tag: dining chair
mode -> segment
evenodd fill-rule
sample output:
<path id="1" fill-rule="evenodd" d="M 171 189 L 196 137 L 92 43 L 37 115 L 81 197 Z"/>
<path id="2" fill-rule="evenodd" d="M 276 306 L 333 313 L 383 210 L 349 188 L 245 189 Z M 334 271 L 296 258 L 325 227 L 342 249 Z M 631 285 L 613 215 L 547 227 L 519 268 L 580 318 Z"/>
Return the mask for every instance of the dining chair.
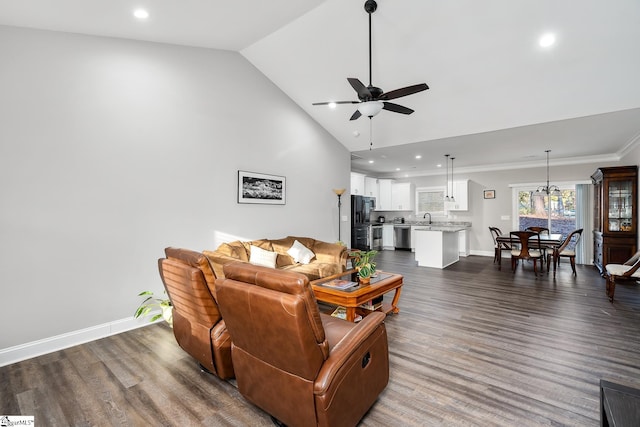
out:
<path id="1" fill-rule="evenodd" d="M 536 232 L 540 234 L 549 234 L 549 229 L 545 227 L 532 226 L 525 228 L 525 231 L 532 231 Z"/>
<path id="2" fill-rule="evenodd" d="M 507 251 L 511 252 L 512 248 L 511 244 L 503 243 L 497 243 L 497 237 L 502 236 L 502 232 L 499 228 L 495 227 L 489 227 L 490 232 L 492 236 L 494 244 L 494 264 L 497 260 L 499 264 L 499 269 L 501 269 L 501 251 Z"/>
<path id="3" fill-rule="evenodd" d="M 606 288 L 606 294 L 609 298 L 610 302 L 613 302 L 615 290 L 616 279 L 620 280 L 624 279 L 637 281 L 640 280 L 640 271 L 637 270 L 640 268 L 640 251 L 638 251 L 628 260 L 622 264 L 607 264 L 605 268 Z"/>
<path id="4" fill-rule="evenodd" d="M 560 258 L 564 257 L 570 259 L 573 275 L 576 275 L 575 265 L 576 247 L 581 237 L 583 229 L 576 229 L 569 234 L 559 247 L 555 248 L 552 253 L 547 256 L 547 263 L 548 269 L 550 264 L 550 258 L 553 257 L 553 264 L 554 276 L 555 278 L 556 269 L 560 263 Z"/>
<path id="5" fill-rule="evenodd" d="M 540 260 L 541 269 L 544 269 L 541 250 L 540 237 L 539 233 L 531 231 L 510 231 L 510 238 L 519 240 L 519 248 L 514 247 L 511 252 L 511 257 L 512 271 L 515 272 L 516 263 L 518 259 L 527 260 L 532 260 L 535 274 L 537 277 L 537 261 Z"/>
<path id="6" fill-rule="evenodd" d="M 525 229 L 525 231 L 531 231 L 536 232 L 540 234 L 544 234 L 549 235 L 550 233 L 549 228 L 545 227 L 537 226 L 530 226 Z M 542 257 L 542 262 L 547 261 L 547 271 L 549 271 L 549 266 L 550 264 L 548 262 L 549 258 L 547 250 L 547 248 L 543 247 L 542 249 L 541 247 Z"/>

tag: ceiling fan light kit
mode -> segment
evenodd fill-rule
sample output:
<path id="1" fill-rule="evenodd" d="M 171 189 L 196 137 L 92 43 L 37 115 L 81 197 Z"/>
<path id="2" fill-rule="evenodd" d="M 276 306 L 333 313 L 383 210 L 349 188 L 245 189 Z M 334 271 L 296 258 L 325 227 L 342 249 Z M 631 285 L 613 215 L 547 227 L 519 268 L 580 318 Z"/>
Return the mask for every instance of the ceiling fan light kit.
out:
<path id="1" fill-rule="evenodd" d="M 426 83 L 422 83 L 394 90 L 386 93 L 379 87 L 373 86 L 372 81 L 372 53 L 371 32 L 372 15 L 377 9 L 377 2 L 374 0 L 367 0 L 364 5 L 365 12 L 369 15 L 369 85 L 365 86 L 358 78 L 348 78 L 347 80 L 356 92 L 358 96 L 359 101 L 337 101 L 313 103 L 312 105 L 351 104 L 358 104 L 357 110 L 352 115 L 350 120 L 355 120 L 363 115 L 370 118 L 376 115 L 383 109 L 389 111 L 407 115 L 412 114 L 414 110 L 388 101 L 423 91 L 429 89 Z"/>
<path id="2" fill-rule="evenodd" d="M 379 101 L 368 101 L 366 102 L 360 103 L 358 107 L 358 111 L 363 115 L 368 117 L 372 117 L 378 114 L 383 108 L 383 102 Z"/>

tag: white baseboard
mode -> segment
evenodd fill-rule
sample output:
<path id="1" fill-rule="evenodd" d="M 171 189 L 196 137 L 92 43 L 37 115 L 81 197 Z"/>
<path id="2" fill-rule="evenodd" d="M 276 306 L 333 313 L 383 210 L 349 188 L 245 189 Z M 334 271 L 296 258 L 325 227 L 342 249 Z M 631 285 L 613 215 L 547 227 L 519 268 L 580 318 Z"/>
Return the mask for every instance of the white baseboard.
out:
<path id="1" fill-rule="evenodd" d="M 470 250 L 470 255 L 483 256 L 492 257 L 494 256 L 494 252 L 492 251 L 486 251 Z"/>
<path id="2" fill-rule="evenodd" d="M 134 329 L 146 326 L 150 324 L 146 319 L 125 318 L 99 325 L 23 344 L 3 349 L 0 349 L 0 367 L 63 349 Z"/>

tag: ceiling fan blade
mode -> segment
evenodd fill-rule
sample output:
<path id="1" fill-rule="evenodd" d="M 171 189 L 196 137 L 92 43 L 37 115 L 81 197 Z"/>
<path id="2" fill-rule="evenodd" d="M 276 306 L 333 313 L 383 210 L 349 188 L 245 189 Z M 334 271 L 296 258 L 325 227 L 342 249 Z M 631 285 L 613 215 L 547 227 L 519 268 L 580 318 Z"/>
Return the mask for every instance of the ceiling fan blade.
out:
<path id="1" fill-rule="evenodd" d="M 358 119 L 361 115 L 360 111 L 358 110 L 356 110 L 351 117 L 350 120 L 354 120 Z"/>
<path id="2" fill-rule="evenodd" d="M 327 102 L 324 102 L 312 103 L 312 105 L 328 105 L 333 103 L 334 104 L 358 104 L 361 102 L 357 101 L 331 101 Z"/>
<path id="3" fill-rule="evenodd" d="M 358 79 L 356 78 L 347 78 L 347 79 L 351 85 L 358 94 L 358 96 L 361 100 L 370 99 L 372 98 L 372 95 L 368 88 Z"/>
<path id="4" fill-rule="evenodd" d="M 398 89 L 382 94 L 378 99 L 385 100 L 389 100 L 410 95 L 419 92 L 429 89 L 429 87 L 424 83 L 414 85 Z"/>
<path id="5" fill-rule="evenodd" d="M 410 114 L 414 112 L 415 111 L 411 109 L 397 104 L 388 102 L 384 102 L 383 109 L 394 112 L 404 114 Z"/>

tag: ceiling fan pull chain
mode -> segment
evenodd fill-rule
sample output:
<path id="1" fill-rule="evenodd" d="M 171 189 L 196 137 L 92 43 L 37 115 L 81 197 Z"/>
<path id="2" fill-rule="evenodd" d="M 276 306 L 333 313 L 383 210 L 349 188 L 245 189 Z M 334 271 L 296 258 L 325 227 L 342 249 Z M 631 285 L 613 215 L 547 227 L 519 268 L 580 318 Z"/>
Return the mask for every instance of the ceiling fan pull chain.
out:
<path id="1" fill-rule="evenodd" d="M 373 146 L 372 139 L 372 131 L 373 133 L 372 126 L 372 116 L 369 116 L 370 122 L 370 150 L 372 150 L 372 144 Z"/>

